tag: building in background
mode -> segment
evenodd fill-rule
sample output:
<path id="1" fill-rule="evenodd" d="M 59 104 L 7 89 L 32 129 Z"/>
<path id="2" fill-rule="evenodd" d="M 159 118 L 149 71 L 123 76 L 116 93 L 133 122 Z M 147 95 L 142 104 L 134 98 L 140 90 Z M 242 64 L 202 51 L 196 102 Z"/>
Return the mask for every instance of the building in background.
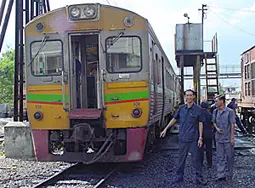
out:
<path id="1" fill-rule="evenodd" d="M 242 105 L 245 107 L 254 108 L 255 106 L 255 46 L 253 46 L 241 54 L 241 66 L 242 80 L 241 84 L 242 90 Z"/>
<path id="2" fill-rule="evenodd" d="M 241 94 L 240 87 L 234 86 L 229 86 L 227 87 L 223 87 L 225 94 L 227 102 L 228 101 L 229 101 L 233 98 L 235 98 L 239 101 L 241 98 Z"/>

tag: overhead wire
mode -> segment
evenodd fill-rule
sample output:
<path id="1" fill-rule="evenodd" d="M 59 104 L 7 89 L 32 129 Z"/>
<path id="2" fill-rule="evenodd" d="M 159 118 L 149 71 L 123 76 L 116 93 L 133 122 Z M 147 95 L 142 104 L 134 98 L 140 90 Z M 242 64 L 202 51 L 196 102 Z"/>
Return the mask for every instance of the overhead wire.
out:
<path id="1" fill-rule="evenodd" d="M 114 0 L 113 1 L 116 7 L 117 6 L 118 6 L 117 2 Z"/>
<path id="2" fill-rule="evenodd" d="M 109 4 L 107 5 L 111 5 L 109 1 L 110 0 L 104 0 Z"/>
<path id="3" fill-rule="evenodd" d="M 220 16 L 216 13 L 210 9 L 209 12 L 213 13 L 213 14 L 226 23 L 231 26 L 241 31 L 242 32 L 246 33 L 247 34 L 255 37 L 255 34 L 248 32 L 247 31 L 232 24 L 228 21 L 222 17 Z"/>
<path id="4" fill-rule="evenodd" d="M 226 7 L 214 6 L 208 5 L 208 8 L 215 8 L 225 10 L 233 11 L 240 12 L 255 13 L 255 9 L 253 12 L 253 10 L 239 9 L 225 8 Z"/>

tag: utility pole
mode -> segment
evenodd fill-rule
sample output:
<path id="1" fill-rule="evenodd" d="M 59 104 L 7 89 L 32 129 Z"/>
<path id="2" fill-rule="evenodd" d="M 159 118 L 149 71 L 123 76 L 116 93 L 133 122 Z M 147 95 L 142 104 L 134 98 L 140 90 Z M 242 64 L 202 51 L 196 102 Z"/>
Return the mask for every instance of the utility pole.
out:
<path id="1" fill-rule="evenodd" d="M 202 23 L 201 21 L 202 25 L 202 49 L 205 50 L 203 49 L 204 43 L 203 45 L 204 39 L 204 30 L 203 32 L 204 28 L 204 19 L 206 12 L 204 12 L 208 10 L 206 7 L 208 6 L 206 4 L 202 4 L 202 9 L 197 9 L 200 11 L 202 11 Z"/>
<path id="2" fill-rule="evenodd" d="M 193 83 L 194 89 L 197 95 L 196 101 L 198 105 L 199 104 L 200 104 L 201 83 L 200 79 L 201 69 L 201 63 L 203 62 L 204 58 L 204 38 L 203 34 L 204 20 L 205 13 L 207 5 L 203 4 L 202 5 L 202 9 L 197 9 L 200 11 L 202 11 L 202 24 L 201 33 L 202 51 L 203 53 L 199 55 L 197 55 L 196 60 L 196 62 L 194 66 L 193 67 Z"/>

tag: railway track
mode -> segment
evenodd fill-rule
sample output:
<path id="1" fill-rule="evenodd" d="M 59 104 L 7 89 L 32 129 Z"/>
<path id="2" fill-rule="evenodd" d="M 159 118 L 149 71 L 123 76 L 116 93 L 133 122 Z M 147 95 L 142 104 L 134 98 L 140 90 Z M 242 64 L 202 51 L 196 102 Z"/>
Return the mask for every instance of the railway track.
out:
<path id="1" fill-rule="evenodd" d="M 34 188 L 58 187 L 70 187 L 68 186 L 77 187 L 81 187 L 98 188 L 102 186 L 114 173 L 118 169 L 119 165 L 114 165 L 114 166 L 107 169 L 102 168 L 100 171 L 100 167 L 94 171 L 93 172 L 93 167 L 89 167 L 92 169 L 88 169 L 86 168 L 88 167 L 81 163 L 76 163 L 52 176 L 34 186 Z"/>

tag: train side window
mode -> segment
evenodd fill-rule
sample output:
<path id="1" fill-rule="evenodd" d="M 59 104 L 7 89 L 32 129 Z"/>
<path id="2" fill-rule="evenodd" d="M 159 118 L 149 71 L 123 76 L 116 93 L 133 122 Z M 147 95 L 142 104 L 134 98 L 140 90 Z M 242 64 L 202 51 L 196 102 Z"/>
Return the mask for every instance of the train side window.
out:
<path id="1" fill-rule="evenodd" d="M 247 78 L 250 79 L 250 65 L 251 64 L 247 65 Z"/>
<path id="2" fill-rule="evenodd" d="M 245 70 L 245 79 L 247 79 L 247 68 L 246 64 L 244 68 Z"/>
<path id="3" fill-rule="evenodd" d="M 251 79 L 254 79 L 255 77 L 255 63 L 252 63 L 251 66 Z"/>
<path id="4" fill-rule="evenodd" d="M 160 82 L 160 61 L 158 57 L 158 54 L 156 54 L 156 60 L 155 64 L 156 62 L 155 67 L 156 71 L 155 69 L 156 76 L 155 74 L 156 78 L 156 82 L 159 86 Z"/>
<path id="5" fill-rule="evenodd" d="M 246 97 L 248 93 L 247 90 L 247 83 L 245 83 L 245 95 Z"/>
<path id="6" fill-rule="evenodd" d="M 31 67 L 32 73 L 35 76 L 47 76 L 60 75 L 62 70 L 62 63 L 63 57 L 62 46 L 62 42 L 60 41 L 48 41 L 44 44 L 40 41 L 36 42 L 31 43 L 31 60 L 33 60 Z"/>
<path id="7" fill-rule="evenodd" d="M 249 61 L 249 56 L 250 58 L 249 53 L 248 51 L 246 54 L 246 63 L 250 62 Z"/>
<path id="8" fill-rule="evenodd" d="M 247 87 L 248 92 L 248 96 L 252 95 L 251 94 L 251 91 L 250 82 L 248 82 L 248 89 Z"/>
<path id="9" fill-rule="evenodd" d="M 252 96 L 255 96 L 255 80 L 252 80 Z"/>
<path id="10" fill-rule="evenodd" d="M 163 77 L 164 77 L 164 69 L 162 67 L 164 67 L 164 59 L 163 56 L 161 57 L 161 62 L 162 63 L 160 67 L 160 70 L 161 70 L 161 81 L 163 81 Z M 162 85 L 162 87 L 165 87 Z M 163 83 L 162 83 L 163 84 Z"/>
<path id="11" fill-rule="evenodd" d="M 110 37 L 106 39 L 106 44 L 107 52 L 106 56 L 107 60 L 107 65 L 106 65 L 108 73 L 134 72 L 139 72 L 142 68 L 141 45 L 141 41 L 139 37 L 121 37 L 117 40 L 115 40 L 115 37 Z"/>
<path id="12" fill-rule="evenodd" d="M 165 71 L 166 75 L 166 81 L 165 79 L 166 85 L 166 87 L 169 91 L 171 88 L 171 77 L 170 73 L 168 69 L 164 69 L 167 71 Z"/>

